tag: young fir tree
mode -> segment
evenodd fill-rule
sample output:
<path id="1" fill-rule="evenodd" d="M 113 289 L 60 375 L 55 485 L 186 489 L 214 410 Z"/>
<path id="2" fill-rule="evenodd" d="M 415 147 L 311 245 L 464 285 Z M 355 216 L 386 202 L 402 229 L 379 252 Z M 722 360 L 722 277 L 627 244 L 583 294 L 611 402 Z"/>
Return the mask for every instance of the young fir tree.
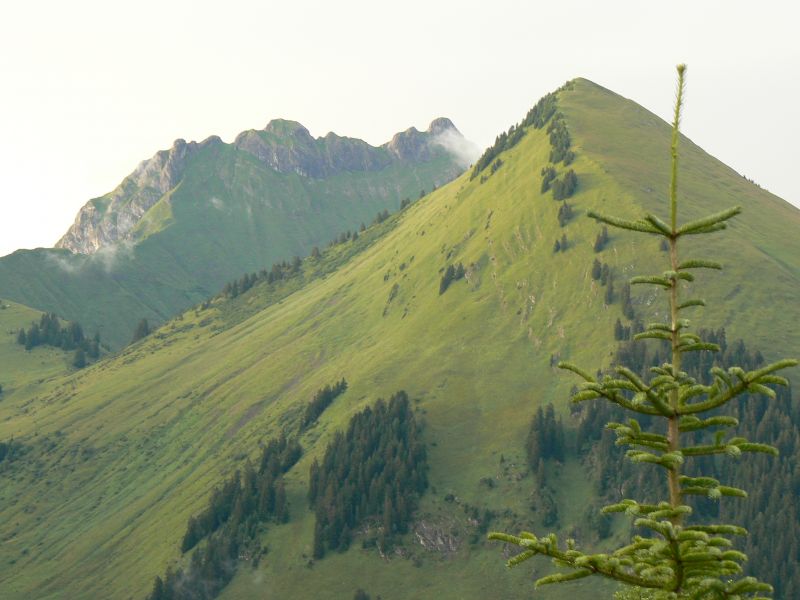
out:
<path id="1" fill-rule="evenodd" d="M 556 565 L 570 570 L 540 578 L 535 585 L 565 582 L 595 575 L 605 576 L 658 598 L 718 600 L 758 599 L 771 592 L 771 586 L 752 577 L 742 577 L 741 563 L 748 557 L 733 548 L 732 536 L 746 535 L 744 528 L 728 524 L 701 525 L 693 522 L 691 508 L 684 503 L 687 496 L 696 495 L 717 499 L 723 496 L 746 497 L 746 491 L 725 485 L 709 476 L 688 477 L 681 473 L 684 460 L 713 455 L 737 457 L 743 452 L 778 453 L 775 448 L 728 434 L 739 422 L 731 416 L 703 416 L 745 393 L 776 396 L 767 384 L 788 385 L 787 380 L 774 373 L 799 363 L 785 359 L 748 373 L 740 367 L 710 369 L 712 384 L 703 386 L 680 369 L 683 353 L 720 350 L 689 331 L 689 321 L 683 317 L 684 311 L 705 304 L 701 299 L 681 299 L 682 281 L 694 281 L 693 269 L 722 267 L 710 260 L 679 259 L 678 246 L 685 236 L 711 233 L 726 229 L 726 222 L 740 212 L 739 206 L 681 225 L 677 218 L 677 190 L 679 125 L 683 98 L 685 66 L 679 64 L 677 94 L 671 144 L 672 163 L 668 223 L 651 214 L 635 221 L 589 213 L 591 217 L 609 226 L 659 236 L 669 244 L 669 268 L 660 275 L 632 278 L 632 284 L 652 284 L 666 291 L 669 301 L 669 322 L 650 324 L 634 338 L 664 340 L 671 346 L 671 361 L 651 370 L 652 376 L 645 381 L 624 365 L 616 368 L 616 376 L 604 375 L 601 379 L 567 362 L 558 365 L 579 375 L 584 381 L 573 402 L 605 399 L 633 414 L 648 415 L 655 424 L 652 431 L 645 431 L 635 417 L 624 423 L 608 423 L 609 428 L 615 430 L 618 444 L 629 446 L 626 457 L 635 462 L 659 465 L 666 476 L 669 500 L 647 505 L 628 498 L 603 509 L 605 513 L 624 512 L 636 518 L 634 524 L 646 533 L 634 537 L 631 543 L 610 553 L 587 554 L 576 549 L 573 539 L 561 546 L 554 533 L 542 538 L 525 531 L 518 536 L 493 532 L 489 538 L 519 546 L 524 550 L 507 563 L 512 567 L 540 554 L 553 558 Z M 692 432 L 709 433 L 714 437 L 705 443 Z"/>

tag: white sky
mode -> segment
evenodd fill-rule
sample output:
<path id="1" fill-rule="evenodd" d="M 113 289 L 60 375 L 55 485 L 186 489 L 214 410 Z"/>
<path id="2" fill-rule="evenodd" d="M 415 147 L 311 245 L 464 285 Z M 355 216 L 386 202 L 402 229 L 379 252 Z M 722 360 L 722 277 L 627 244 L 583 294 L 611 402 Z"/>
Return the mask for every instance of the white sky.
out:
<path id="1" fill-rule="evenodd" d="M 380 144 L 411 124 L 423 129 L 436 116 L 449 116 L 466 136 L 485 148 L 499 132 L 520 119 L 539 97 L 575 76 L 583 76 L 632 99 L 667 119 L 672 106 L 675 63 L 689 63 L 689 84 L 684 132 L 703 148 L 773 192 L 800 207 L 800 180 L 797 176 L 800 96 L 800 10 L 796 2 L 682 1 L 480 1 L 270 1 L 71 0 L 4 3 L 0 17 L 0 257 L 20 247 L 50 246 L 65 232 L 82 204 L 113 189 L 136 165 L 179 137 L 199 140 L 216 133 L 229 142 L 241 130 L 263 127 L 272 117 L 300 120 L 317 137 L 331 131 Z"/>

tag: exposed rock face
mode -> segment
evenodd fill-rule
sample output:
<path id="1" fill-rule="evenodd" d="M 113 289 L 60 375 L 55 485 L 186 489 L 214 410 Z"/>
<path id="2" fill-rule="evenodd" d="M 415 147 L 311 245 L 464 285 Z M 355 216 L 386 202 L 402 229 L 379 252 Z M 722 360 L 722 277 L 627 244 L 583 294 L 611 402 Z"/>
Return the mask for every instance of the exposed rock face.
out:
<path id="1" fill-rule="evenodd" d="M 304 177 L 319 179 L 345 172 L 379 171 L 396 162 L 413 163 L 426 162 L 443 153 L 451 153 L 435 140 L 445 131 L 461 135 L 449 119 L 437 117 L 424 133 L 412 128 L 393 136 L 392 140 L 377 148 L 359 139 L 342 137 L 333 133 L 314 139 L 304 126 L 297 122 L 279 119 L 271 121 L 263 130 L 249 130 L 238 135 L 231 146 L 254 156 L 267 167 L 282 173 L 296 173 Z M 216 135 L 200 143 L 177 140 L 169 150 L 159 151 L 151 159 L 144 161 L 113 192 L 90 201 L 79 211 L 74 223 L 55 246 L 90 255 L 104 246 L 131 239 L 131 233 L 147 211 L 180 182 L 187 166 L 197 152 L 209 146 L 225 144 Z M 455 171 L 445 174 L 448 178 L 459 174 Z"/>
<path id="2" fill-rule="evenodd" d="M 219 137 L 213 136 L 200 143 L 194 142 L 187 143 L 184 139 L 177 139 L 170 149 L 157 152 L 151 159 L 143 161 L 114 191 L 103 197 L 91 200 L 80 210 L 73 224 L 67 232 L 56 244 L 56 248 L 66 248 L 78 253 L 90 254 L 104 246 L 128 239 L 131 231 L 147 211 L 165 194 L 180 182 L 188 161 L 199 149 L 222 142 Z"/>
<path id="3" fill-rule="evenodd" d="M 432 154 L 438 146 L 435 142 L 436 137 L 447 131 L 451 131 L 459 136 L 461 135 L 450 120 L 446 118 L 438 118 L 433 121 L 425 132 L 421 132 L 412 127 L 395 135 L 390 142 L 383 145 L 390 153 L 401 160 L 410 161 L 425 161 L 430 160 Z"/>
<path id="4" fill-rule="evenodd" d="M 323 138 L 314 139 L 305 127 L 296 122 L 284 120 L 272 120 L 263 131 L 249 130 L 238 135 L 233 145 L 253 155 L 270 168 L 283 173 L 297 173 L 303 176 L 315 178 L 323 178 L 345 171 L 372 171 L 381 169 L 391 164 L 391 158 L 378 149 L 359 139 L 341 137 L 331 132 Z"/>
<path id="5" fill-rule="evenodd" d="M 430 552 L 437 552 L 443 555 L 451 555 L 456 553 L 459 549 L 461 545 L 461 541 L 446 528 L 443 523 L 437 523 L 421 520 L 414 525 L 413 532 L 419 544 L 426 550 Z"/>

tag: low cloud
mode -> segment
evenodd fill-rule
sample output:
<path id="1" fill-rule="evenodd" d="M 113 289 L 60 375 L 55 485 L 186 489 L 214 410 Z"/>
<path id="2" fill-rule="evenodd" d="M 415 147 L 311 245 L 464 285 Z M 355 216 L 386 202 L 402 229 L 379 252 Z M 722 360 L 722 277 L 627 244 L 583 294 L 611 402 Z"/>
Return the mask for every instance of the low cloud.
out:
<path id="1" fill-rule="evenodd" d="M 224 202 L 218 198 L 214 196 L 212 196 L 209 200 L 210 203 L 212 207 L 216 209 L 221 211 L 224 210 L 225 206 Z"/>
<path id="2" fill-rule="evenodd" d="M 45 255 L 49 261 L 53 263 L 62 270 L 67 273 L 72 274 L 78 271 L 82 265 L 83 261 L 79 258 L 75 257 L 75 255 L 57 252 L 49 252 Z"/>
<path id="3" fill-rule="evenodd" d="M 480 148 L 475 144 L 461 135 L 461 134 L 451 129 L 448 129 L 438 134 L 432 139 L 432 143 L 443 147 L 458 160 L 459 164 L 465 169 L 475 162 L 481 153 Z"/>
<path id="4" fill-rule="evenodd" d="M 108 274 L 115 269 L 120 260 L 129 259 L 133 257 L 133 253 L 134 243 L 128 240 L 123 240 L 116 243 L 99 248 L 90 258 L 90 262 L 100 265 Z"/>

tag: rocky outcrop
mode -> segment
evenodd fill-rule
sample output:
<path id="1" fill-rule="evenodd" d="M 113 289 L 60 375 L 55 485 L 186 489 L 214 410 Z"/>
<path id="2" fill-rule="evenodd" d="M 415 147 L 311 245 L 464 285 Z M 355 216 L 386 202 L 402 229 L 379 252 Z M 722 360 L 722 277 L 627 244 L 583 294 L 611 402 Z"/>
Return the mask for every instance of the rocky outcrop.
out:
<path id="1" fill-rule="evenodd" d="M 268 167 L 282 173 L 297 173 L 305 177 L 324 178 L 346 171 L 372 171 L 381 169 L 391 164 L 391 158 L 378 149 L 359 139 L 341 137 L 331 132 L 323 138 L 313 138 L 305 127 L 295 121 L 279 120 L 272 120 L 263 131 L 249 130 L 238 135 L 233 145 L 253 155 Z"/>
<path id="2" fill-rule="evenodd" d="M 182 179 L 187 163 L 198 150 L 213 145 L 222 143 L 219 137 L 213 136 L 200 143 L 177 139 L 170 149 L 157 152 L 151 159 L 143 161 L 115 190 L 103 197 L 91 200 L 80 210 L 73 224 L 64 236 L 56 243 L 55 247 L 68 249 L 78 253 L 91 254 L 102 247 L 129 239 L 131 231 L 149 209 L 166 193 L 175 187 Z"/>
<path id="3" fill-rule="evenodd" d="M 304 126 L 297 122 L 281 119 L 270 121 L 263 130 L 249 130 L 238 135 L 232 144 L 236 149 L 249 153 L 267 167 L 281 173 L 295 173 L 308 178 L 321 179 L 347 172 L 379 171 L 398 161 L 411 164 L 430 161 L 437 156 L 454 154 L 446 146 L 436 142 L 445 133 L 462 136 L 448 118 L 437 118 L 424 133 L 411 128 L 394 136 L 391 141 L 377 147 L 355 138 L 342 137 L 332 133 L 315 139 Z M 77 253 L 92 254 L 102 247 L 131 239 L 135 227 L 151 207 L 178 185 L 194 155 L 208 146 L 225 145 L 219 137 L 213 136 L 200 143 L 177 139 L 170 149 L 157 152 L 151 159 L 144 161 L 111 193 L 88 202 L 79 212 L 72 226 L 56 244 L 57 248 L 65 248 Z M 457 175 L 461 168 L 456 160 L 450 170 L 443 168 L 441 184 Z"/>
<path id="4" fill-rule="evenodd" d="M 413 533 L 418 543 L 426 550 L 430 552 L 436 552 L 446 556 L 455 554 L 459 549 L 461 545 L 461 540 L 453 534 L 452 527 L 447 527 L 443 524 L 425 520 L 421 520 L 414 524 Z"/>
<path id="5" fill-rule="evenodd" d="M 433 121 L 425 132 L 421 132 L 412 127 L 393 136 L 392 140 L 382 146 L 391 154 L 398 159 L 406 161 L 430 161 L 432 154 L 442 146 L 436 143 L 437 137 L 447 132 L 461 135 L 450 120 L 446 118 L 438 118 Z"/>

